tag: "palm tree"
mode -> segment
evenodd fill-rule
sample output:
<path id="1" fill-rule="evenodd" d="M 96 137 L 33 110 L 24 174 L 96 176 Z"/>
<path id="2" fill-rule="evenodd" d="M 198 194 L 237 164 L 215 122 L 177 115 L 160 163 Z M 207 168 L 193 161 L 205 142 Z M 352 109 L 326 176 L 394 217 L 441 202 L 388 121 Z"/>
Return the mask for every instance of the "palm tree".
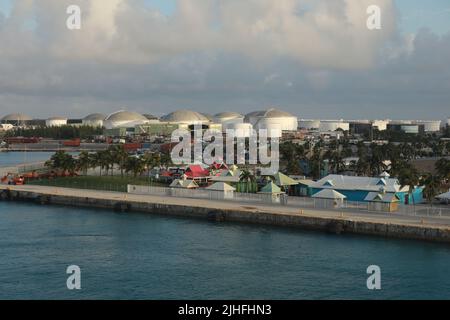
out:
<path id="1" fill-rule="evenodd" d="M 103 168 L 101 158 L 102 156 L 100 152 L 98 152 L 90 154 L 90 166 L 95 169 L 95 168 L 99 167 L 100 171 L 100 176 L 102 176 L 102 170 Z"/>
<path id="2" fill-rule="evenodd" d="M 240 182 L 245 182 L 245 192 L 248 193 L 250 184 L 254 182 L 255 176 L 248 170 L 243 170 L 240 175 L 239 180 L 240 178 Z"/>
<path id="3" fill-rule="evenodd" d="M 64 151 L 58 151 L 49 159 L 51 160 L 46 161 L 45 165 L 50 168 L 53 169 L 61 170 L 65 172 L 67 171 L 71 173 L 72 174 L 75 172 L 76 168 L 76 163 L 72 155 L 68 154 Z"/>
<path id="4" fill-rule="evenodd" d="M 360 157 L 356 163 L 356 171 L 358 175 L 362 175 L 363 176 L 367 174 L 370 170 L 370 165 L 365 156 L 361 157 Z"/>
<path id="5" fill-rule="evenodd" d="M 84 175 L 87 175 L 87 170 L 91 167 L 92 161 L 91 163 L 91 158 L 88 152 L 86 151 L 82 151 L 78 157 L 76 164 L 78 170 L 82 170 Z"/>
<path id="6" fill-rule="evenodd" d="M 129 172 L 133 172 L 133 176 L 136 177 L 141 174 L 145 171 L 145 162 L 141 159 L 137 157 L 131 156 L 132 157 L 128 157 L 125 164 L 125 169 L 127 173 Z"/>
<path id="7" fill-rule="evenodd" d="M 113 161 L 112 165 L 117 164 L 118 165 L 121 172 L 121 177 L 125 176 L 124 175 L 125 165 L 127 159 L 129 155 L 128 154 L 124 148 L 123 145 L 117 145 L 112 147 L 110 151 L 111 153 L 111 160 Z M 113 170 L 111 171 L 114 171 L 114 167 Z"/>
<path id="8" fill-rule="evenodd" d="M 415 200 L 413 194 L 413 192 L 416 187 L 420 182 L 420 176 L 416 168 L 412 166 L 409 163 L 409 166 L 402 168 L 399 173 L 398 178 L 400 184 L 402 188 L 406 186 L 408 187 L 408 195 L 411 200 L 412 200 L 413 206 L 415 206 Z"/>
<path id="9" fill-rule="evenodd" d="M 435 164 L 435 168 L 439 176 L 443 179 L 450 179 L 450 160 L 448 160 L 445 158 L 440 158 Z"/>
<path id="10" fill-rule="evenodd" d="M 425 178 L 423 183 L 424 185 L 423 193 L 429 204 L 433 204 L 432 203 L 435 197 L 440 191 L 441 181 L 440 177 L 433 175 L 430 174 Z"/>

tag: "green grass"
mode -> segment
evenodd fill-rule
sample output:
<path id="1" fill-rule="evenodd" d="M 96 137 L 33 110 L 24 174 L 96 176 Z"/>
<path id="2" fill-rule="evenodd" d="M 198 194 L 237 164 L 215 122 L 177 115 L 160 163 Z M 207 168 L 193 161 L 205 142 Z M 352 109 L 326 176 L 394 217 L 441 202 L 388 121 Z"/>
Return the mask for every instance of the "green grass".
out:
<path id="1" fill-rule="evenodd" d="M 100 177 L 96 176 L 78 176 L 76 177 L 62 177 L 51 179 L 35 180 L 27 182 L 27 184 L 34 185 L 50 186 L 83 189 L 101 190 L 123 192 L 127 192 L 127 184 L 139 185 L 168 186 L 158 181 L 152 181 L 148 178 L 144 177 L 136 177 L 136 178 L 127 176 L 123 178 L 119 176 L 104 176 Z"/>

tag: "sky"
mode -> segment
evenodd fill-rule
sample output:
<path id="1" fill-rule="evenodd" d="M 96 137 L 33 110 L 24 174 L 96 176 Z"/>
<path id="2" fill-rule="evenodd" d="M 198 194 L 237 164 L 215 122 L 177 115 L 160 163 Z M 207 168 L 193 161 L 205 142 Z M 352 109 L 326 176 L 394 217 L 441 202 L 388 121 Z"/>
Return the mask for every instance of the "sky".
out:
<path id="1" fill-rule="evenodd" d="M 191 0 L 0 0 L 0 117 L 13 112 L 21 112 L 43 118 L 53 115 L 81 117 L 93 112 L 108 113 L 123 109 L 160 115 L 179 109 L 189 109 L 212 114 L 224 111 L 249 112 L 274 106 L 292 113 L 300 118 L 345 119 L 445 119 L 450 116 L 450 2 L 444 0 Z M 67 30 L 66 25 L 66 8 L 73 3 L 82 8 L 82 30 Z M 381 30 L 368 30 L 366 7 L 376 3 L 381 9 Z"/>

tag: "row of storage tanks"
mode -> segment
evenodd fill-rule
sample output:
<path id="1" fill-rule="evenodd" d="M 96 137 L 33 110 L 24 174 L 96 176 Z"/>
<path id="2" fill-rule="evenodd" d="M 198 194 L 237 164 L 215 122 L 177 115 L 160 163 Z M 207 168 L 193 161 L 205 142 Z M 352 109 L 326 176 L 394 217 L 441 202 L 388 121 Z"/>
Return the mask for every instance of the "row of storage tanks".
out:
<path id="1" fill-rule="evenodd" d="M 178 110 L 159 118 L 151 115 L 122 110 L 111 114 L 107 116 L 100 113 L 91 114 L 82 119 L 80 124 L 92 126 L 102 126 L 107 129 L 124 128 L 128 128 L 148 124 L 162 124 L 166 123 L 184 126 L 199 124 L 209 125 L 212 124 L 219 124 L 223 131 L 230 129 L 234 130 L 239 135 L 248 136 L 252 130 L 266 129 L 269 133 L 276 134 L 281 134 L 282 131 L 295 131 L 298 127 L 298 121 L 297 117 L 287 112 L 274 108 L 270 108 L 266 110 L 252 112 L 244 116 L 236 112 L 224 112 L 213 115 L 204 114 L 190 110 Z M 24 125 L 33 121 L 31 117 L 21 114 L 12 114 L 2 118 L 2 122 L 14 123 L 16 125 Z M 71 124 L 69 119 L 61 117 L 52 117 L 44 121 L 45 125 L 50 127 Z"/>
<path id="2" fill-rule="evenodd" d="M 367 124 L 381 131 L 387 130 L 388 125 L 400 125 L 403 131 L 407 132 L 413 130 L 418 132 L 418 126 L 423 125 L 425 132 L 436 132 L 440 130 L 442 123 L 440 120 L 354 120 L 350 121 L 340 120 L 315 120 L 301 119 L 299 122 L 299 129 L 316 130 L 320 132 L 326 132 L 335 131 L 339 129 L 343 131 L 349 131 L 351 124 Z M 446 124 L 446 125 L 450 126 L 450 118 L 448 118 Z"/>
<path id="3" fill-rule="evenodd" d="M 414 130 L 417 125 L 424 125 L 424 132 L 434 132 L 439 131 L 442 123 L 441 121 L 425 120 L 355 120 L 351 121 L 339 120 L 310 120 L 304 119 L 298 120 L 297 117 L 288 112 L 275 108 L 264 110 L 251 112 L 245 115 L 235 112 L 223 112 L 212 116 L 207 114 L 203 114 L 192 110 L 178 110 L 168 114 L 160 118 L 147 114 L 140 114 L 135 112 L 122 110 L 111 114 L 107 116 L 100 113 L 94 113 L 89 115 L 82 119 L 80 124 L 92 126 L 103 126 L 108 129 L 127 127 L 127 128 L 145 124 L 158 123 L 167 123 L 184 125 L 217 123 L 221 125 L 223 130 L 230 129 L 247 133 L 251 130 L 265 129 L 269 131 L 274 130 L 275 132 L 288 131 L 294 131 L 299 128 L 324 132 L 335 131 L 339 129 L 346 131 L 350 130 L 350 123 L 368 124 L 381 130 L 386 130 L 389 124 L 400 125 L 405 131 Z M 32 117 L 22 114 L 10 114 L 1 119 L 1 123 L 11 123 L 17 125 L 26 124 L 33 121 Z M 45 126 L 59 126 L 70 124 L 70 120 L 63 117 L 52 117 L 45 120 Z M 450 126 L 450 117 L 446 124 Z"/>

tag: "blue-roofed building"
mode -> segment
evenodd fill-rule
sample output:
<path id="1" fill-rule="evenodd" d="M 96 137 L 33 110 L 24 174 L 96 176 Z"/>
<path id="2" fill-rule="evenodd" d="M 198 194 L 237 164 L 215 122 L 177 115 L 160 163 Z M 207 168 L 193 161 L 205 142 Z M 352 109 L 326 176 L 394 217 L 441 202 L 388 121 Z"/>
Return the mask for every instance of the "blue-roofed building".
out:
<path id="1" fill-rule="evenodd" d="M 325 189 L 330 189 L 338 192 L 346 196 L 346 200 L 351 201 L 369 202 L 372 197 L 376 193 L 383 195 L 383 198 L 398 199 L 399 203 L 408 204 L 417 203 L 423 203 L 422 187 L 417 186 L 409 196 L 409 186 L 402 187 L 397 179 L 389 177 L 388 173 L 384 173 L 377 177 L 370 177 L 348 176 L 331 174 L 317 181 L 305 180 L 299 182 L 299 194 L 306 196 L 311 196 Z"/>

